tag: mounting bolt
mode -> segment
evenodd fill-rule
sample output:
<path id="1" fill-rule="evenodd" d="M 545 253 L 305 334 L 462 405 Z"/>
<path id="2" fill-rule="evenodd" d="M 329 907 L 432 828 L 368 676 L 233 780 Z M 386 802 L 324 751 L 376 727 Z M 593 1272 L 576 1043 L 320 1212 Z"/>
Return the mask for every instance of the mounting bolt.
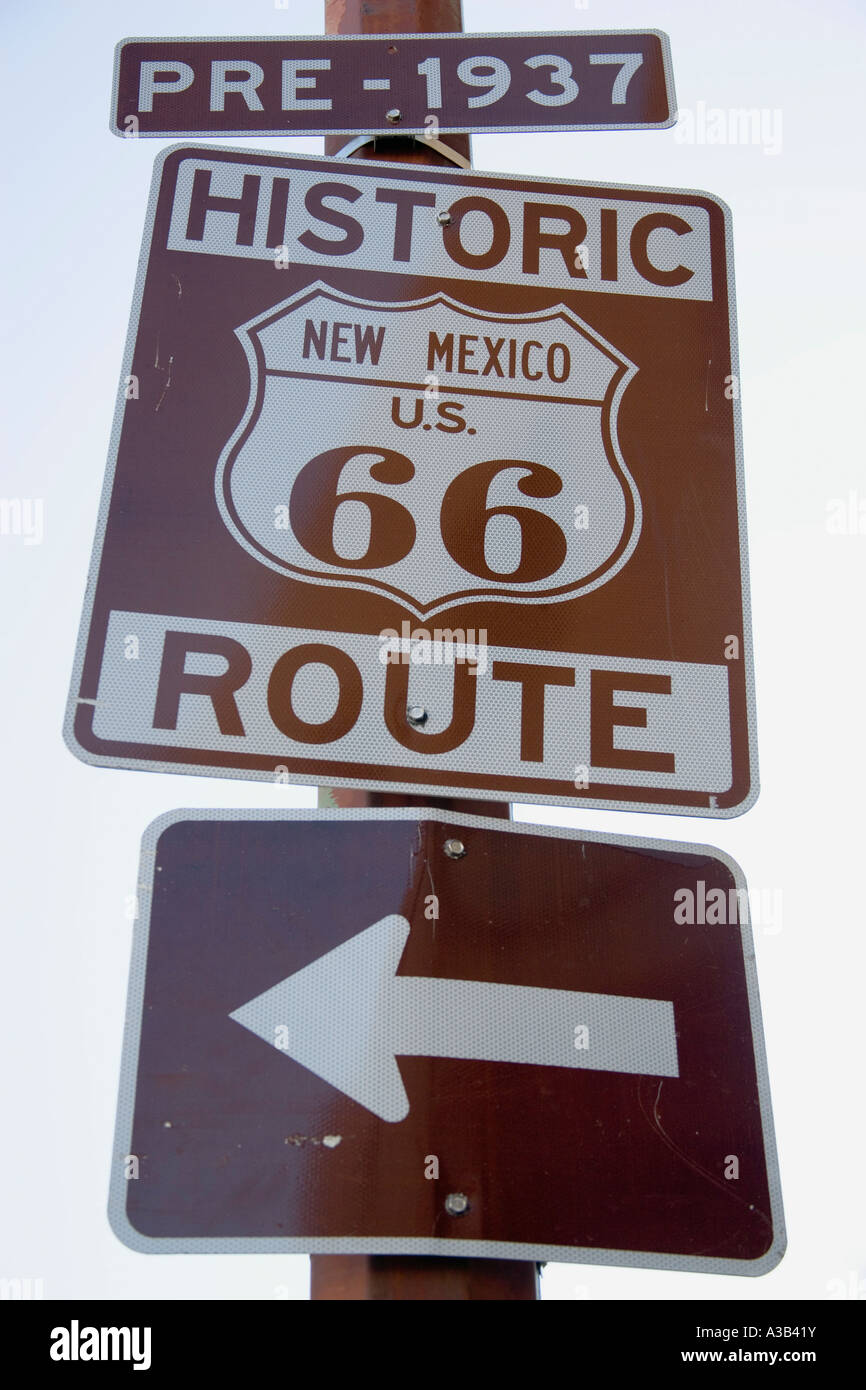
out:
<path id="1" fill-rule="evenodd" d="M 418 727 L 422 726 L 427 722 L 428 716 L 428 712 L 425 707 L 418 705 L 412 705 L 407 708 L 406 715 L 408 723 L 414 727 Z"/>
<path id="2" fill-rule="evenodd" d="M 449 1193 L 446 1197 L 444 1203 L 445 1209 L 448 1214 L 454 1216 L 458 1216 L 466 1213 L 470 1207 L 469 1199 L 464 1193 Z"/>
<path id="3" fill-rule="evenodd" d="M 450 225 L 452 219 L 450 210 L 445 209 L 437 212 L 436 217 L 437 217 L 437 221 L 440 225 L 445 226 Z"/>
<path id="4" fill-rule="evenodd" d="M 459 859 L 465 856 L 466 850 L 464 843 L 460 840 L 456 838 L 450 838 L 444 842 L 444 851 L 447 856 L 453 859 Z"/>
<path id="5" fill-rule="evenodd" d="M 400 122 L 402 118 L 402 114 L 400 110 L 396 108 L 392 108 L 386 112 L 386 120 L 391 124 L 396 124 Z"/>

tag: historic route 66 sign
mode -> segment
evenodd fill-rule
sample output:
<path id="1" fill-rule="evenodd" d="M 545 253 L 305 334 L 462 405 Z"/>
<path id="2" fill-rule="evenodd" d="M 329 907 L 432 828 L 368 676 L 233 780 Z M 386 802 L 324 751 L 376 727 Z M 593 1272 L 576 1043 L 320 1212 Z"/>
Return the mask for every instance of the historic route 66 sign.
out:
<path id="1" fill-rule="evenodd" d="M 449 169 L 175 147 L 158 159 L 67 721 L 67 738 L 77 755 L 102 765 L 181 771 L 722 816 L 740 814 L 758 794 L 728 210 L 707 194 L 486 175 Z"/>
<path id="2" fill-rule="evenodd" d="M 635 367 L 563 306 L 535 314 L 500 316 L 477 313 L 441 294 L 414 303 L 364 302 L 317 284 L 239 328 L 250 365 L 251 391 L 248 410 L 220 461 L 216 492 L 225 521 L 240 543 L 264 563 L 284 574 L 391 595 L 420 615 L 430 615 L 474 597 L 519 602 L 560 599 L 604 583 L 626 562 L 637 540 L 641 504 L 616 439 L 616 412 Z M 468 371 L 478 374 L 478 387 L 466 389 Z"/>

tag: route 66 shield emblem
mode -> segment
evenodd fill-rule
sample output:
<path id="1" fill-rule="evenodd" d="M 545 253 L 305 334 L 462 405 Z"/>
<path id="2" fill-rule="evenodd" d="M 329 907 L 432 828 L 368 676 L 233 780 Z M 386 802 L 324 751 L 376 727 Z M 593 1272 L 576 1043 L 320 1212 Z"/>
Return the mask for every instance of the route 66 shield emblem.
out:
<path id="1" fill-rule="evenodd" d="M 223 519 L 238 542 L 269 568 L 310 581 L 382 592 L 426 616 L 473 597 L 522 602 L 571 598 L 605 583 L 626 563 L 638 539 L 642 504 L 617 440 L 617 408 L 637 368 L 564 305 L 531 314 L 484 314 L 441 293 L 413 302 L 374 302 L 346 295 L 318 282 L 236 329 L 250 364 L 250 395 L 246 413 L 219 460 L 215 490 Z"/>

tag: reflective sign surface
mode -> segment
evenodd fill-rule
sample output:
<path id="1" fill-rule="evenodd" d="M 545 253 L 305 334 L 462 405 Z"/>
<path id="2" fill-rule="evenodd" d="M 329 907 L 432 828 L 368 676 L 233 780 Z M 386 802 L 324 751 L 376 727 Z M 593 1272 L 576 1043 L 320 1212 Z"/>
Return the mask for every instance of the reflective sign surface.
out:
<path id="1" fill-rule="evenodd" d="M 458 34 L 125 39 L 116 50 L 112 130 L 122 136 L 361 133 L 416 133 L 434 141 L 440 132 L 662 128 L 674 124 L 675 103 L 668 37 L 656 30 L 526 34 Z"/>
<path id="2" fill-rule="evenodd" d="M 108 765 L 458 794 L 732 816 L 752 804 L 757 787 L 737 378 L 727 209 L 705 194 L 537 181 L 430 168 L 178 148 L 158 160 L 67 725 L 69 743 L 86 760 Z"/>
<path id="3" fill-rule="evenodd" d="M 784 1235 L 746 888 L 734 861 L 703 847 L 575 834 L 430 810 L 314 812 L 175 812 L 154 823 L 144 841 L 112 1183 L 111 1219 L 118 1236 L 135 1249 L 149 1252 L 292 1251 L 451 1254 L 610 1263 L 721 1273 L 762 1274 L 782 1258 Z"/>

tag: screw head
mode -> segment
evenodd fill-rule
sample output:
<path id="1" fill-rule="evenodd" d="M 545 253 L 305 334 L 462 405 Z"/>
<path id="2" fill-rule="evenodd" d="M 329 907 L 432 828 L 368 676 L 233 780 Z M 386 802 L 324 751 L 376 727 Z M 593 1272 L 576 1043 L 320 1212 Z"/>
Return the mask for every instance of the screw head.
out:
<path id="1" fill-rule="evenodd" d="M 454 1216 L 458 1216 L 466 1213 L 470 1207 L 469 1199 L 464 1193 L 449 1193 L 446 1197 L 444 1203 L 445 1209 L 448 1214 Z"/>
<path id="2" fill-rule="evenodd" d="M 437 221 L 440 225 L 445 226 L 449 225 L 452 221 L 451 212 L 446 209 L 442 210 L 439 210 L 436 215 Z"/>
<path id="3" fill-rule="evenodd" d="M 386 120 L 392 124 L 396 124 L 400 122 L 402 118 L 402 114 L 400 110 L 396 108 L 391 108 L 386 113 Z"/>
<path id="4" fill-rule="evenodd" d="M 453 859 L 461 859 L 466 853 L 466 849 L 464 843 L 460 840 L 456 838 L 450 838 L 445 841 L 443 848 L 446 855 Z"/>
<path id="5" fill-rule="evenodd" d="M 427 722 L 428 716 L 428 712 L 425 707 L 418 705 L 412 705 L 407 708 L 406 716 L 408 723 L 414 727 L 418 727 L 422 726 Z"/>

